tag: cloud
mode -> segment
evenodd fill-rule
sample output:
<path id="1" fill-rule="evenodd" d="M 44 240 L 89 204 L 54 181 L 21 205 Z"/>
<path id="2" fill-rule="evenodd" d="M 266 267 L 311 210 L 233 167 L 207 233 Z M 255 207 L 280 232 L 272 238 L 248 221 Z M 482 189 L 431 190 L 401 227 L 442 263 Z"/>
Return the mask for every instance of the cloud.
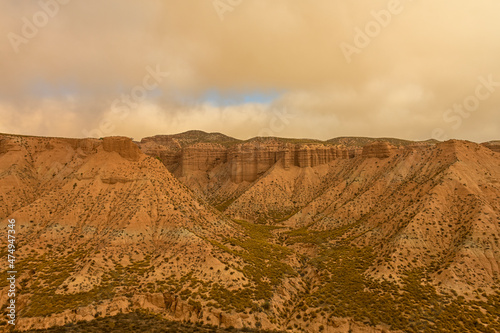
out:
<path id="1" fill-rule="evenodd" d="M 85 136 L 81 129 L 99 129 L 103 119 L 109 120 L 113 101 L 142 83 L 148 67 L 159 66 L 170 74 L 145 101 L 129 112 L 126 119 L 113 120 L 112 133 L 136 137 L 194 129 L 218 131 L 241 138 L 255 136 L 267 128 L 276 110 L 291 110 L 295 118 L 278 131 L 277 136 L 308 137 L 325 139 L 341 135 L 376 136 L 393 136 L 411 139 L 428 139 L 438 127 L 449 137 L 482 141 L 500 138 L 499 116 L 500 88 L 455 128 L 442 117 L 450 107 L 474 93 L 479 77 L 490 75 L 500 83 L 500 27 L 496 15 L 500 9 L 500 3 L 490 0 L 443 2 L 400 0 L 398 6 L 401 10 L 389 18 L 387 24 L 379 24 L 379 31 L 347 62 L 340 45 L 346 43 L 356 46 L 356 34 L 378 23 L 377 19 L 398 0 L 354 1 L 311 0 L 242 1 L 224 13 L 222 21 L 212 1 L 153 0 L 145 2 L 121 0 L 96 1 L 58 0 L 23 1 L 8 0 L 0 2 L 0 32 L 4 37 L 0 43 L 0 103 L 1 131 L 50 136 Z M 268 104 L 251 103 L 216 107 L 202 100 L 211 91 L 246 93 L 279 91 L 283 94 Z M 45 6 L 57 4 L 57 12 L 16 50 L 12 43 L 12 33 L 23 37 L 23 27 L 43 10 Z"/>

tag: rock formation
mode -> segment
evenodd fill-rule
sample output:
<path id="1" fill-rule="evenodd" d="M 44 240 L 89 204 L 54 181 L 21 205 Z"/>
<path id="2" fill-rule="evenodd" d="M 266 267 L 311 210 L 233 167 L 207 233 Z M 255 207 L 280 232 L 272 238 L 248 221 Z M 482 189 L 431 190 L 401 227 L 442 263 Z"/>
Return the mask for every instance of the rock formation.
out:
<path id="1" fill-rule="evenodd" d="M 160 158 L 169 170 L 175 174 L 184 177 L 199 171 L 208 172 L 219 166 L 224 166 L 228 168 L 231 180 L 236 183 L 247 182 L 252 182 L 276 164 L 282 165 L 285 169 L 295 166 L 302 168 L 313 167 L 329 163 L 338 159 L 347 159 L 356 157 L 361 154 L 361 148 L 348 148 L 341 146 L 337 146 L 317 144 L 293 144 L 275 140 L 257 141 L 252 141 L 225 146 L 215 143 L 198 143 L 183 145 L 176 139 L 169 137 L 158 136 L 143 139 L 140 144 L 141 149 L 147 154 Z"/>
<path id="2" fill-rule="evenodd" d="M 48 138 L 0 135 L 0 229 L 5 230 L 8 219 L 16 218 L 19 266 L 18 284 L 19 329 L 46 328 L 140 309 L 150 311 L 167 319 L 241 329 L 260 328 L 309 333 L 326 332 L 499 332 L 500 288 L 500 155 L 489 146 L 458 140 L 419 143 L 350 138 L 329 141 L 258 138 L 242 142 L 225 136 L 193 131 L 183 135 L 153 137 L 136 144 L 128 138 L 80 139 Z M 0 304 L 7 304 L 8 284 L 0 280 Z"/>
<path id="3" fill-rule="evenodd" d="M 198 171 L 207 172 L 219 165 L 227 163 L 228 155 L 227 150 L 222 146 L 217 144 L 199 143 L 182 149 L 181 154 L 177 155 L 178 159 L 171 162 L 173 164 L 179 164 L 180 172 L 181 176 L 188 176 Z"/>
<path id="4" fill-rule="evenodd" d="M 132 142 L 132 139 L 124 137 L 107 137 L 103 139 L 103 149 L 108 152 L 117 152 L 121 156 L 129 160 L 136 161 L 139 159 L 141 153 L 140 150 L 136 144 Z"/>
<path id="5" fill-rule="evenodd" d="M 382 142 L 378 141 L 378 142 L 371 143 L 363 147 L 362 156 L 366 158 L 388 158 L 393 155 L 396 149 L 397 148 L 391 145 L 387 142 Z"/>

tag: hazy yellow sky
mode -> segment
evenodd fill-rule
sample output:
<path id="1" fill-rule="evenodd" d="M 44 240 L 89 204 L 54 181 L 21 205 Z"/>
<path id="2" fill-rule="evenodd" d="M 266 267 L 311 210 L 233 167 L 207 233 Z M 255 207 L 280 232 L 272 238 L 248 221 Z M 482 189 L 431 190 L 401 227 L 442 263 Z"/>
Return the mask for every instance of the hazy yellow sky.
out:
<path id="1" fill-rule="evenodd" d="M 221 132 L 242 139 L 260 135 L 327 139 L 340 136 L 396 137 L 415 140 L 456 138 L 482 142 L 500 138 L 500 2 L 496 0 L 456 0 L 452 1 L 420 0 L 308 0 L 149 0 L 145 1 L 113 0 L 2 0 L 0 6 L 0 132 L 36 135 L 73 137 L 123 135 L 138 139 L 150 135 L 176 133 L 192 129 Z"/>

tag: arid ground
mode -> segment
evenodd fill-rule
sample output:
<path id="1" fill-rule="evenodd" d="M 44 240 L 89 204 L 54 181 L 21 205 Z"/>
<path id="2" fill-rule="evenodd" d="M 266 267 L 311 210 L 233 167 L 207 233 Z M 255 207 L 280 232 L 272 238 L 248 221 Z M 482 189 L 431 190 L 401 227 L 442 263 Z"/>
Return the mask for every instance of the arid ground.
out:
<path id="1" fill-rule="evenodd" d="M 5 231 L 10 220 L 16 220 L 17 316 L 16 330 L 23 331 L 52 328 L 48 332 L 141 331 L 145 322 L 152 332 L 224 332 L 268 330 L 302 332 L 500 332 L 500 142 L 477 143 L 459 140 L 414 142 L 394 139 L 338 138 L 326 141 L 300 139 L 258 138 L 242 141 L 217 133 L 193 131 L 175 135 L 158 135 L 135 142 L 125 137 L 107 137 L 100 139 L 77 139 L 0 135 L 0 229 Z M 6 328 L 8 282 L 4 277 L 0 281 L 1 326 Z M 3 237 L 0 258 L 7 258 L 7 247 Z"/>

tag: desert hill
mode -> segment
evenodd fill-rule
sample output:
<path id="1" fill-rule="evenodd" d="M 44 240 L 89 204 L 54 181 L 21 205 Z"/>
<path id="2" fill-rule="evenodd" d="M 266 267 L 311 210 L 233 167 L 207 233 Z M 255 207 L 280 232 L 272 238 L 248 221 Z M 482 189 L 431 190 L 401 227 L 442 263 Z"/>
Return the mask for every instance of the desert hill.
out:
<path id="1" fill-rule="evenodd" d="M 214 247 L 211 242 L 242 233 L 242 228 L 197 198 L 173 177 L 158 160 L 144 155 L 130 139 L 117 137 L 113 138 L 78 140 L 12 137 L 3 137 L 1 143 L 4 148 L 1 183 L 2 189 L 2 223 L 7 217 L 16 219 L 20 263 L 23 274 L 19 279 L 22 292 L 19 298 L 26 316 L 19 321 L 18 327 L 28 327 L 37 321 L 27 317 L 42 316 L 76 306 L 83 307 L 97 300 L 105 300 L 115 295 L 131 293 L 141 290 L 154 292 L 159 288 L 170 289 L 173 285 L 154 286 L 154 282 L 186 279 L 228 287 L 249 282 L 239 272 L 227 269 L 223 261 L 237 262 L 236 258 Z M 127 300 L 109 304 L 101 311 L 114 313 L 135 306 Z M 87 310 L 83 317 L 93 316 L 97 310 Z M 0 296 L 3 304 L 7 296 L 3 291 Z M 41 325 L 52 325 L 50 319 Z M 57 318 L 56 323 L 65 321 Z M 134 302 L 146 302 L 140 299 Z"/>
<path id="2" fill-rule="evenodd" d="M 200 325 L 302 332 L 499 332 L 500 274 L 500 155 L 496 141 L 482 144 L 456 140 L 415 142 L 395 139 L 339 138 L 326 141 L 300 139 L 258 138 L 242 141 L 218 133 L 190 132 L 146 138 L 135 144 L 130 138 L 76 139 L 28 137 L 4 134 L 0 136 L 0 220 L 4 229 L 8 218 L 15 218 L 18 224 L 21 309 L 18 330 L 42 328 L 147 309 L 170 320 L 187 320 Z M 5 284 L 1 285 L 0 302 L 6 300 Z"/>

